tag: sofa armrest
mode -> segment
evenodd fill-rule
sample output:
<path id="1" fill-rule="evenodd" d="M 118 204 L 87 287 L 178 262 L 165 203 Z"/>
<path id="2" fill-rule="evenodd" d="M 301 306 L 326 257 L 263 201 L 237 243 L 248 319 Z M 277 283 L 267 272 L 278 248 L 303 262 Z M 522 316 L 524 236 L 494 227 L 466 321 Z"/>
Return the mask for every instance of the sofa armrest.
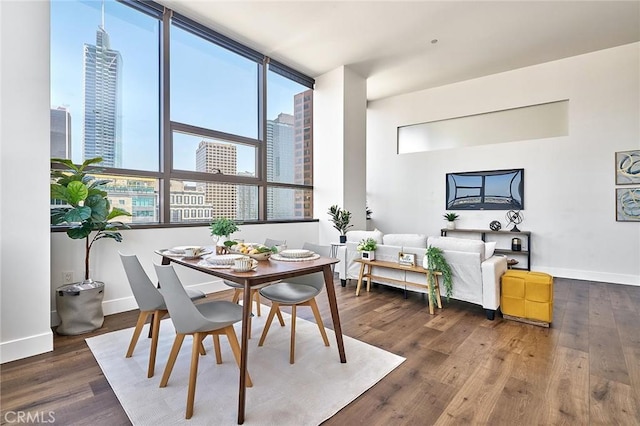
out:
<path id="1" fill-rule="evenodd" d="M 499 255 L 495 255 L 481 263 L 483 290 L 483 308 L 491 310 L 496 310 L 500 306 L 501 292 L 501 278 L 507 269 L 507 257 Z"/>

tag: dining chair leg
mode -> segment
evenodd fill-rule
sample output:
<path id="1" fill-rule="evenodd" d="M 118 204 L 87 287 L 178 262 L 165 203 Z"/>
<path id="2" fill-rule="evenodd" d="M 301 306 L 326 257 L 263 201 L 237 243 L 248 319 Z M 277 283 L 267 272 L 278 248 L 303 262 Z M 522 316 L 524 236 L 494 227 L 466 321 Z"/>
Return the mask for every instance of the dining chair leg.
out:
<path id="1" fill-rule="evenodd" d="M 330 346 L 329 342 L 318 307 L 315 298 L 308 301 L 308 303 L 311 308 L 321 335 L 325 346 Z"/>
<path id="2" fill-rule="evenodd" d="M 137 322 L 126 354 L 126 359 L 132 356 L 143 327 L 149 314 L 152 312 L 149 311 L 140 311 Z"/>
<path id="3" fill-rule="evenodd" d="M 295 340 L 296 318 L 296 305 L 292 305 L 291 327 L 290 348 L 290 364 L 294 364 L 295 354 Z"/>
<path id="4" fill-rule="evenodd" d="M 277 311 L 279 314 L 279 304 L 275 302 L 272 302 L 271 308 L 268 315 L 261 337 L 259 341 L 258 346 L 263 346 L 263 344 L 265 340 L 271 324 L 276 313 Z M 283 322 L 281 325 L 285 326 L 284 325 Z"/>
<path id="5" fill-rule="evenodd" d="M 239 301 L 240 295 L 242 294 L 243 290 L 238 289 L 234 289 L 234 294 L 232 300 L 232 302 L 237 304 Z"/>
<path id="6" fill-rule="evenodd" d="M 165 369 L 163 376 L 160 383 L 160 387 L 166 387 L 173 368 L 185 336 L 184 334 L 176 334 L 174 341 Z"/>
<path id="7" fill-rule="evenodd" d="M 257 290 L 252 290 L 253 296 L 255 297 L 255 301 L 257 306 L 257 316 L 261 316 L 261 310 L 260 295 L 259 290 L 255 289 Z"/>
<path id="8" fill-rule="evenodd" d="M 241 363 L 241 356 L 239 343 L 233 325 L 226 327 L 220 331 L 224 331 L 226 335 L 230 345 L 233 354 L 237 364 L 240 369 Z M 246 387 L 251 387 L 253 386 L 248 370 L 246 373 Z"/>
<path id="9" fill-rule="evenodd" d="M 213 334 L 212 336 L 214 347 L 216 358 L 216 363 L 218 364 L 222 364 L 222 358 L 220 345 L 219 336 L 218 334 Z"/>
<path id="10" fill-rule="evenodd" d="M 159 336 L 160 320 L 162 316 L 168 312 L 161 310 L 156 310 L 153 316 L 153 320 L 151 325 L 152 329 L 152 336 L 149 359 L 148 372 L 147 378 L 153 377 L 155 368 L 155 364 L 157 351 L 157 347 Z"/>
<path id="11" fill-rule="evenodd" d="M 278 318 L 280 324 L 283 328 L 285 325 L 284 320 L 280 311 L 279 306 L 276 312 L 276 313 L 276 314 Z"/>
<path id="12" fill-rule="evenodd" d="M 193 415 L 193 408 L 194 404 L 196 383 L 198 366 L 199 358 L 199 347 L 203 337 L 202 333 L 197 332 L 193 334 L 193 339 L 189 380 L 186 413 L 185 418 L 190 419 Z"/>

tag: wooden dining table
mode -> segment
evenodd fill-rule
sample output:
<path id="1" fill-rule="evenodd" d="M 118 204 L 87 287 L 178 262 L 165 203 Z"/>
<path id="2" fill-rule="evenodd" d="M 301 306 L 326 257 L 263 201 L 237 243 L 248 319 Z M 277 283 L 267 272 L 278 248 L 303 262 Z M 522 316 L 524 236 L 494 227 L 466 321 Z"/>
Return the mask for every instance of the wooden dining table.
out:
<path id="1" fill-rule="evenodd" d="M 245 272 L 235 272 L 229 268 L 216 268 L 199 265 L 200 259 L 188 259 L 170 254 L 166 251 L 159 250 L 155 252 L 162 256 L 162 265 L 173 263 L 180 265 L 226 280 L 244 285 L 241 345 L 241 352 L 238 409 L 238 424 L 243 424 L 245 417 L 246 383 L 248 360 L 248 344 L 251 309 L 252 305 L 250 294 L 251 287 L 268 282 L 283 280 L 294 277 L 319 272 L 323 273 L 334 329 L 340 362 L 346 364 L 346 358 L 333 279 L 332 265 L 339 262 L 337 258 L 321 257 L 312 260 L 298 261 L 283 261 L 270 259 L 259 261 L 256 270 Z"/>

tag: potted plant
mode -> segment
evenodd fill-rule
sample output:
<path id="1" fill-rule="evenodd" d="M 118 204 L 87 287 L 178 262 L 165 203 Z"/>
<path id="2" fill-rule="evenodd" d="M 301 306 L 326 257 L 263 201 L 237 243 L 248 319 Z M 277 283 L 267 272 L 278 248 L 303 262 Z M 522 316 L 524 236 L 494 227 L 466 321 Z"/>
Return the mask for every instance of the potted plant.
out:
<path id="1" fill-rule="evenodd" d="M 447 222 L 447 229 L 451 230 L 455 229 L 455 222 L 459 217 L 460 216 L 456 213 L 452 212 L 448 212 L 443 215 L 443 216 Z"/>
<path id="2" fill-rule="evenodd" d="M 375 239 L 372 238 L 362 239 L 356 249 L 361 252 L 361 258 L 369 260 L 375 260 L 375 251 L 377 248 L 377 243 Z"/>
<path id="3" fill-rule="evenodd" d="M 429 246 L 426 251 L 423 261 L 423 267 L 431 271 L 440 272 L 442 277 L 442 283 L 444 286 L 447 299 L 448 302 L 452 294 L 452 273 L 449 265 L 445 257 L 442 249 L 433 246 Z M 429 273 L 428 278 L 430 289 L 430 296 L 432 301 L 436 304 L 435 285 L 435 275 Z"/>
<path id="4" fill-rule="evenodd" d="M 340 232 L 340 243 L 346 243 L 346 230 L 353 226 L 350 224 L 351 214 L 349 211 L 341 209 L 338 205 L 334 205 L 329 208 L 328 213 L 330 216 L 330 220 L 334 223 L 333 227 Z"/>
<path id="5" fill-rule="evenodd" d="M 232 233 L 239 231 L 239 228 L 234 220 L 224 217 L 213 220 L 210 225 L 211 235 L 215 237 L 216 243 L 216 250 L 217 254 L 221 254 L 225 249 L 225 242 L 229 241 L 229 238 Z"/>
<path id="6" fill-rule="evenodd" d="M 51 225 L 68 225 L 67 234 L 71 239 L 85 239 L 85 265 L 84 282 L 59 288 L 57 292 L 57 310 L 61 320 L 61 324 L 56 331 L 61 334 L 81 334 L 101 327 L 103 322 L 102 302 L 104 282 L 92 281 L 90 271 L 90 251 L 96 241 L 106 238 L 121 242 L 123 238 L 118 229 L 129 227 L 125 223 L 112 220 L 121 216 L 131 216 L 131 214 L 121 209 L 111 207 L 104 186 L 109 180 L 99 179 L 87 174 L 87 166 L 101 162 L 101 157 L 85 160 L 80 166 L 76 166 L 71 160 L 55 158 L 51 159 L 51 164 L 64 165 L 64 169 L 51 169 L 50 199 L 65 203 L 51 209 Z M 66 295 L 80 296 L 81 290 L 95 289 L 95 295 L 84 294 L 79 298 L 62 298 Z M 102 171 L 99 169 L 93 169 L 93 173 Z M 83 304 L 80 308 L 73 304 Z M 69 292 L 65 291 L 68 286 Z"/>

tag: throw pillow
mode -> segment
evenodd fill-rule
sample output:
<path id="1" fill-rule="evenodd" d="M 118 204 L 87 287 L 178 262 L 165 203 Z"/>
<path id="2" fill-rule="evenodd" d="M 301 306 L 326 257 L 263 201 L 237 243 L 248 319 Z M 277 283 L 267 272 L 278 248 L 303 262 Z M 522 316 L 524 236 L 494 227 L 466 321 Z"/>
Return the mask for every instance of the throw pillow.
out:
<path id="1" fill-rule="evenodd" d="M 347 241 L 354 242 L 359 242 L 368 238 L 373 238 L 379 244 L 383 244 L 383 233 L 377 229 L 373 231 L 367 231 L 355 230 L 346 232 Z"/>
<path id="2" fill-rule="evenodd" d="M 489 259 L 492 255 L 493 256 L 496 246 L 497 242 L 486 242 L 485 245 L 485 259 Z"/>

